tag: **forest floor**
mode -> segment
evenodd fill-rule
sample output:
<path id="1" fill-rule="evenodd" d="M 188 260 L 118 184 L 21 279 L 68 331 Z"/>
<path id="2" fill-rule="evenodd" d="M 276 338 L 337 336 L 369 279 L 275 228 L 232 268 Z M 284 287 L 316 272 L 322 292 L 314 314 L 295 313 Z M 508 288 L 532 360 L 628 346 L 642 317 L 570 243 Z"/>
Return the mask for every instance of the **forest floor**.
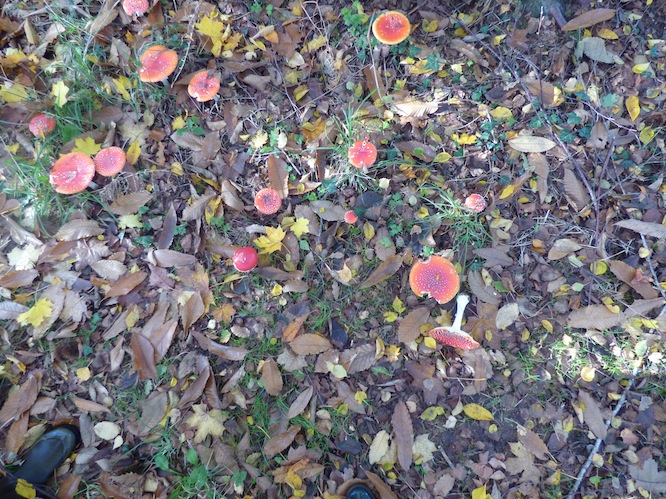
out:
<path id="1" fill-rule="evenodd" d="M 54 423 L 73 420 L 81 429 L 82 443 L 51 485 L 59 498 L 90 497 L 285 497 L 342 498 L 349 485 L 363 480 L 382 498 L 659 497 L 666 493 L 666 224 L 666 110 L 666 5 L 658 0 L 612 0 L 563 8 L 566 25 L 552 16 L 556 3 L 513 0 L 423 3 L 256 0 L 252 2 L 152 2 L 147 15 L 128 17 L 119 2 L 7 0 L 0 13 L 0 461 L 10 474 L 33 441 Z M 457 300 L 442 304 L 410 290 L 410 268 L 434 254 L 450 259 L 461 278 L 461 292 L 470 296 L 462 327 L 481 347 L 465 351 L 433 341 L 428 331 L 452 322 Z M 126 151 L 126 167 L 115 177 L 96 176 L 86 191 L 69 195 L 56 194 L 48 176 L 56 158 L 74 151 L 91 157 L 108 145 Z M 178 53 L 177 69 L 162 83 L 139 80 L 139 57 L 150 45 L 161 45 Z M 410 37 L 397 45 L 383 45 L 372 34 L 371 23 L 385 8 L 402 9 L 412 23 Z M 203 69 L 222 84 L 214 100 L 199 103 L 188 94 L 189 79 Z M 348 148 L 361 139 L 377 146 L 377 162 L 358 169 L 349 163 Z M 255 193 L 269 186 L 283 199 L 278 212 L 263 216 L 254 206 Z M 235 270 L 231 257 L 243 245 L 259 250 L 259 265 L 248 273 Z M 52 134 L 34 137 L 27 124 L 39 112 L 56 119 Z M 478 212 L 464 203 L 472 193 L 484 198 Z"/>

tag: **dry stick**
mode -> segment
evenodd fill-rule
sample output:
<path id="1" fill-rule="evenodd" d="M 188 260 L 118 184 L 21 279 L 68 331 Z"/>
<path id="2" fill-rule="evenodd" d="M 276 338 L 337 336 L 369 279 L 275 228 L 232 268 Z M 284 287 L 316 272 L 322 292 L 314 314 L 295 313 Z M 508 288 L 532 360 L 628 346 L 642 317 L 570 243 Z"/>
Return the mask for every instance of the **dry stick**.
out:
<path id="1" fill-rule="evenodd" d="M 566 499 L 574 499 L 574 497 L 581 485 L 592 463 L 594 456 L 599 450 L 603 441 L 602 437 L 597 439 L 577 477 L 573 487 L 569 494 L 566 497 Z M 630 379 L 615 407 L 612 414 L 612 417 L 606 421 L 606 429 L 610 427 L 612 419 L 619 413 L 627 398 L 627 394 L 632 388 L 634 383 L 634 379 L 638 372 L 638 366 L 635 366 Z"/>

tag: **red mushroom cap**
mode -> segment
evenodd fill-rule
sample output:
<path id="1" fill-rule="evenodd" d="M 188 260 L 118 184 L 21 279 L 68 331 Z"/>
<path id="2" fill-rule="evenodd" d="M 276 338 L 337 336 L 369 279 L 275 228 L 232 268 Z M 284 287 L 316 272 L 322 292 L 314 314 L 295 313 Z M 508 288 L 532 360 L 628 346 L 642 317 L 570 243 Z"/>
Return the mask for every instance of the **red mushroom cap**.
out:
<path id="1" fill-rule="evenodd" d="M 373 22 L 372 29 L 374 36 L 381 42 L 388 45 L 392 45 L 400 43 L 409 36 L 411 27 L 409 20 L 405 15 L 397 11 L 389 11 L 382 14 Z"/>
<path id="2" fill-rule="evenodd" d="M 345 222 L 349 224 L 354 224 L 358 219 L 358 217 L 353 210 L 349 210 L 345 213 L 344 218 Z"/>
<path id="3" fill-rule="evenodd" d="M 482 212 L 485 209 L 486 205 L 485 199 L 480 195 L 475 193 L 470 195 L 465 199 L 464 206 L 467 208 L 478 213 Z"/>
<path id="4" fill-rule="evenodd" d="M 100 175 L 105 176 L 112 176 L 120 172 L 124 168 L 126 161 L 126 153 L 119 147 L 114 146 L 102 149 L 101 149 L 94 158 L 95 171 Z"/>
<path id="5" fill-rule="evenodd" d="M 446 345 L 465 350 L 469 350 L 479 348 L 480 344 L 470 335 L 463 331 L 452 330 L 451 328 L 445 327 L 438 327 L 433 329 L 429 332 L 429 336 Z"/>
<path id="6" fill-rule="evenodd" d="M 234 253 L 232 257 L 232 262 L 236 270 L 241 272 L 245 272 L 250 270 L 257 266 L 258 260 L 258 253 L 254 248 L 250 247 L 239 247 Z"/>
<path id="7" fill-rule="evenodd" d="M 55 162 L 50 172 L 49 179 L 56 192 L 63 194 L 74 194 L 82 191 L 86 189 L 92 181 L 95 173 L 95 166 L 93 160 L 87 155 L 81 152 L 73 152 L 64 155 Z"/>
<path id="8" fill-rule="evenodd" d="M 160 45 L 150 46 L 141 56 L 140 61 L 142 65 L 139 69 L 139 77 L 142 82 L 158 82 L 168 77 L 176 69 L 178 62 L 178 56 L 176 52 Z"/>
<path id="9" fill-rule="evenodd" d="M 354 143 L 348 150 L 348 158 L 350 163 L 357 168 L 361 168 L 372 165 L 376 161 L 377 155 L 377 149 L 372 143 L 366 140 L 361 140 Z"/>
<path id="10" fill-rule="evenodd" d="M 452 263 L 445 258 L 433 254 L 427 261 L 416 261 L 412 267 L 409 277 L 410 286 L 414 293 L 420 296 L 427 294 L 441 304 L 446 303 L 453 299 L 460 289 L 460 279 L 457 271 Z"/>
<path id="11" fill-rule="evenodd" d="M 188 94 L 200 102 L 205 102 L 214 98 L 220 89 L 220 81 L 217 76 L 206 71 L 201 71 L 193 76 L 188 85 Z"/>
<path id="12" fill-rule="evenodd" d="M 35 136 L 39 138 L 43 138 L 54 130 L 56 125 L 56 119 L 43 113 L 41 113 L 36 115 L 30 120 L 29 125 L 29 129 L 31 133 Z"/>
<path id="13" fill-rule="evenodd" d="M 123 0 L 122 5 L 123 9 L 128 16 L 142 15 L 148 11 L 149 5 L 148 0 Z"/>
<path id="14" fill-rule="evenodd" d="M 278 191 L 271 188 L 265 188 L 256 193 L 254 200 L 254 204 L 256 208 L 260 213 L 268 215 L 276 213 L 281 207 L 282 200 Z"/>

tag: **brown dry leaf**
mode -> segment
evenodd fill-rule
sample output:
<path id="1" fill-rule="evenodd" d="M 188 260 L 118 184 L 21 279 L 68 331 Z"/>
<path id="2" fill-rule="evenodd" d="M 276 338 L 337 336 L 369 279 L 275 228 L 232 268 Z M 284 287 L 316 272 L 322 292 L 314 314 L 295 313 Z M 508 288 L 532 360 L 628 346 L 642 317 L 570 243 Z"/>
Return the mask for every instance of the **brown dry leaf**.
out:
<path id="1" fill-rule="evenodd" d="M 197 292 L 194 292 L 187 301 L 180 309 L 181 318 L 182 320 L 183 330 L 187 332 L 192 325 L 203 316 L 206 310 L 201 294 Z"/>
<path id="2" fill-rule="evenodd" d="M 28 424 L 30 416 L 30 412 L 26 411 L 21 414 L 21 416 L 12 423 L 6 434 L 4 446 L 6 452 L 16 454 L 20 449 L 24 442 L 25 442 L 28 430 Z"/>
<path id="3" fill-rule="evenodd" d="M 300 330 L 303 324 L 311 312 L 308 309 L 306 312 L 294 318 L 287 326 L 284 331 L 282 335 L 282 341 L 288 343 L 292 341 L 296 336 Z"/>
<path id="4" fill-rule="evenodd" d="M 520 152 L 531 153 L 542 153 L 554 148 L 557 144 L 553 141 L 544 137 L 528 135 L 519 135 L 519 136 L 508 140 L 508 145 L 513 149 Z"/>
<path id="5" fill-rule="evenodd" d="M 192 336 L 196 339 L 200 346 L 211 353 L 227 360 L 236 361 L 242 361 L 248 352 L 246 349 L 224 345 L 215 342 L 197 331 L 191 331 Z"/>
<path id="6" fill-rule="evenodd" d="M 543 460 L 547 460 L 549 455 L 548 449 L 546 445 L 540 437 L 535 432 L 528 428 L 523 427 L 519 425 L 518 430 L 518 440 L 524 445 L 526 449 L 538 459 Z"/>
<path id="7" fill-rule="evenodd" d="M 137 436 L 146 436 L 154 428 L 158 426 L 166 414 L 168 409 L 168 394 L 165 392 L 152 392 L 148 398 L 139 402 L 139 406 L 141 410 L 141 416 L 137 421 Z"/>
<path id="8" fill-rule="evenodd" d="M 45 299 L 51 302 L 51 314 L 42 321 L 39 325 L 34 327 L 32 331 L 32 335 L 35 340 L 42 338 L 53 326 L 63 310 L 66 296 L 64 289 L 64 282 L 58 282 L 60 283 L 55 283 L 48 287 L 40 297 L 40 300 Z"/>
<path id="9" fill-rule="evenodd" d="M 342 206 L 326 200 L 315 200 L 310 203 L 310 206 L 314 213 L 325 221 L 333 222 L 338 221 L 342 221 L 347 210 Z"/>
<path id="10" fill-rule="evenodd" d="M 158 363 L 164 358 L 172 342 L 175 335 L 177 324 L 176 320 L 171 320 L 159 327 L 148 331 L 144 330 L 142 333 L 150 342 L 153 345 L 155 353 L 155 362 Z"/>
<path id="11" fill-rule="evenodd" d="M 380 499 L 399 499 L 398 497 L 384 481 L 377 475 L 367 470 L 363 470 L 365 474 L 376 490 L 380 495 Z"/>
<path id="12" fill-rule="evenodd" d="M 72 473 L 64 477 L 61 481 L 59 478 L 58 489 L 58 499 L 72 499 L 79 494 L 79 488 L 83 475 L 79 474 Z"/>
<path id="13" fill-rule="evenodd" d="M 394 440 L 397 446 L 398 460 L 402 468 L 407 471 L 411 468 L 413 453 L 412 447 L 414 442 L 414 432 L 410 414 L 405 403 L 401 401 L 396 404 L 396 406 L 391 420 L 394 436 Z"/>
<path id="14" fill-rule="evenodd" d="M 28 270 L 24 270 L 10 271 L 0 278 L 0 287 L 9 289 L 13 289 L 28 286 L 39 276 L 39 272 L 33 268 Z"/>
<path id="15" fill-rule="evenodd" d="M 617 278 L 629 285 L 641 295 L 645 299 L 654 299 L 658 297 L 659 293 L 648 277 L 644 275 L 642 270 L 632 267 L 624 262 L 616 260 L 610 260 L 608 263 L 611 271 Z"/>
<path id="16" fill-rule="evenodd" d="M 468 284 L 473 295 L 478 298 L 480 302 L 484 302 L 486 304 L 490 304 L 496 307 L 501 301 L 501 296 L 495 289 L 495 288 L 485 283 L 480 272 L 475 270 L 468 273 Z"/>
<path id="17" fill-rule="evenodd" d="M 285 200 L 288 196 L 288 179 L 289 175 L 286 169 L 286 162 L 280 158 L 272 154 L 267 158 L 267 166 L 269 186 L 280 193 L 280 197 Z"/>
<path id="18" fill-rule="evenodd" d="M 416 340 L 421 334 L 420 329 L 422 325 L 428 323 L 430 317 L 428 307 L 417 307 L 406 315 L 399 324 L 398 331 L 398 339 L 403 343 L 408 343 Z"/>
<path id="19" fill-rule="evenodd" d="M 157 242 L 157 249 L 168 249 L 171 245 L 175 236 L 175 232 L 177 221 L 177 215 L 173 203 L 171 203 L 168 211 L 164 218 L 161 232 Z"/>
<path id="20" fill-rule="evenodd" d="M 541 153 L 530 153 L 528 156 L 528 162 L 534 170 L 534 172 L 537 176 L 536 183 L 537 181 L 537 189 L 539 196 L 540 204 L 545 202 L 548 190 L 548 178 L 550 170 L 550 166 L 545 155 Z"/>
<path id="21" fill-rule="evenodd" d="M 110 206 L 109 209 L 113 214 L 122 216 L 123 215 L 128 215 L 137 213 L 140 208 L 149 202 L 152 198 L 152 194 L 147 191 L 139 191 L 119 196 Z"/>
<path id="22" fill-rule="evenodd" d="M 583 184 L 572 170 L 565 168 L 563 178 L 563 185 L 566 193 L 574 203 L 576 209 L 581 210 L 590 203 L 590 198 Z"/>
<path id="23" fill-rule="evenodd" d="M 307 408 L 314 393 L 314 388 L 310 386 L 299 394 L 297 398 L 294 400 L 289 408 L 287 415 L 287 419 L 291 419 L 299 415 Z"/>
<path id="24" fill-rule="evenodd" d="M 130 345 L 133 356 L 133 366 L 140 380 L 154 379 L 157 375 L 154 356 L 154 349 L 149 340 L 139 333 L 135 331 L 131 336 Z"/>
<path id="25" fill-rule="evenodd" d="M 498 310 L 495 319 L 496 327 L 501 330 L 505 329 L 511 325 L 517 320 L 520 315 L 519 307 L 517 303 L 511 303 L 503 306 Z"/>
<path id="26" fill-rule="evenodd" d="M 58 241 L 73 241 L 79 239 L 91 237 L 100 235 L 104 233 L 104 228 L 100 227 L 96 221 L 90 220 L 73 220 L 63 225 L 54 236 Z"/>
<path id="27" fill-rule="evenodd" d="M 288 344 L 296 354 L 303 355 L 318 354 L 330 350 L 332 346 L 329 340 L 317 334 L 307 333 L 298 336 Z"/>
<path id="28" fill-rule="evenodd" d="M 288 448 L 294 440 L 301 429 L 300 426 L 293 425 L 286 431 L 278 434 L 268 440 L 264 447 L 264 452 L 267 457 L 271 457 Z"/>
<path id="29" fill-rule="evenodd" d="M 602 8 L 598 8 L 583 13 L 568 22 L 562 27 L 562 31 L 572 31 L 589 27 L 599 23 L 604 22 L 613 18 L 617 11 L 614 9 Z"/>
<path id="30" fill-rule="evenodd" d="M 363 289 L 379 284 L 392 276 L 399 270 L 403 262 L 402 256 L 399 255 L 395 255 L 390 257 L 377 266 L 377 268 L 360 284 L 360 288 Z"/>
<path id="31" fill-rule="evenodd" d="M 369 369 L 376 364 L 376 349 L 375 345 L 371 343 L 368 343 L 352 349 L 344 350 L 340 355 L 340 362 L 345 368 L 349 375 L 357 373 Z"/>
<path id="32" fill-rule="evenodd" d="M 515 457 L 508 458 L 505 462 L 507 471 L 512 475 L 522 473 L 520 481 L 522 483 L 526 482 L 539 483 L 541 477 L 541 473 L 534 463 L 534 457 L 521 442 L 510 442 L 509 445 Z"/>
<path id="33" fill-rule="evenodd" d="M 206 411 L 206 404 L 193 405 L 194 414 L 187 419 L 187 424 L 196 430 L 194 441 L 196 443 L 200 443 L 204 441 L 208 435 L 215 437 L 221 437 L 226 429 L 224 423 L 228 418 L 227 414 L 218 409 L 213 409 Z"/>
<path id="34" fill-rule="evenodd" d="M 112 284 L 105 294 L 105 298 L 124 296 L 128 295 L 131 291 L 142 283 L 148 276 L 147 272 L 138 271 L 133 273 L 125 275 Z"/>
<path id="35" fill-rule="evenodd" d="M 477 305 L 477 317 L 473 317 L 469 318 L 465 327 L 466 331 L 478 342 L 490 338 L 491 343 L 497 337 L 496 317 L 498 310 L 497 306 L 493 304 L 479 302 Z"/>
<path id="36" fill-rule="evenodd" d="M 105 259 L 103 260 L 99 260 L 91 263 L 90 266 L 99 276 L 110 281 L 117 281 L 119 278 L 127 273 L 127 268 L 121 261 Z"/>
<path id="37" fill-rule="evenodd" d="M 637 485 L 642 489 L 654 494 L 659 494 L 666 493 L 666 471 L 659 471 L 658 464 L 652 457 L 643 462 L 641 466 L 629 466 L 629 472 L 631 476 L 635 480 Z"/>
<path id="38" fill-rule="evenodd" d="M 626 318 L 625 313 L 613 313 L 604 305 L 590 305 L 571 312 L 567 319 L 567 326 L 575 328 L 609 329 L 617 326 L 623 322 Z"/>
<path id="39" fill-rule="evenodd" d="M 596 437 L 602 439 L 606 438 L 607 432 L 608 430 L 598 404 L 594 398 L 588 393 L 580 389 L 579 394 L 579 399 L 581 404 L 581 408 L 583 412 L 583 417 L 585 422 Z"/>
<path id="40" fill-rule="evenodd" d="M 188 266 L 196 264 L 196 257 L 193 255 L 187 254 L 173 250 L 165 249 L 160 249 L 149 252 L 147 259 L 150 262 L 160 267 L 167 267 Z"/>
<path id="41" fill-rule="evenodd" d="M 81 410 L 86 412 L 95 413 L 109 413 L 111 412 L 109 408 L 103 405 L 96 402 L 74 396 L 72 396 L 71 399 L 75 406 Z"/>
<path id="42" fill-rule="evenodd" d="M 558 104 L 557 97 L 560 93 L 553 84 L 543 80 L 538 80 L 523 78 L 523 81 L 525 85 L 535 97 L 539 99 L 543 105 L 547 108 L 555 106 Z M 531 154 L 540 154 L 538 151 Z"/>
<path id="43" fill-rule="evenodd" d="M 35 402 L 41 389 L 42 371 L 33 371 L 28 375 L 28 379 L 16 390 L 10 390 L 9 394 L 0 411 L 0 426 L 4 426 L 8 422 L 30 409 Z"/>
<path id="44" fill-rule="evenodd" d="M 192 203 L 184 208 L 181 217 L 183 221 L 192 221 L 199 220 L 203 218 L 206 207 L 211 200 L 217 196 L 214 192 L 210 192 L 195 198 L 190 198 Z"/>
<path id="45" fill-rule="evenodd" d="M 617 222 L 615 226 L 628 229 L 643 235 L 660 239 L 666 239 L 666 226 L 662 224 L 646 222 L 638 220 L 629 219 Z"/>
<path id="46" fill-rule="evenodd" d="M 419 118 L 435 113 L 439 109 L 440 102 L 436 101 L 426 102 L 418 99 L 412 96 L 408 96 L 400 100 L 391 102 L 390 106 L 392 111 L 401 116 Z"/>
<path id="47" fill-rule="evenodd" d="M 271 358 L 264 362 L 262 370 L 262 380 L 267 393 L 272 396 L 277 396 L 282 391 L 283 385 L 283 381 L 279 367 L 274 359 Z"/>

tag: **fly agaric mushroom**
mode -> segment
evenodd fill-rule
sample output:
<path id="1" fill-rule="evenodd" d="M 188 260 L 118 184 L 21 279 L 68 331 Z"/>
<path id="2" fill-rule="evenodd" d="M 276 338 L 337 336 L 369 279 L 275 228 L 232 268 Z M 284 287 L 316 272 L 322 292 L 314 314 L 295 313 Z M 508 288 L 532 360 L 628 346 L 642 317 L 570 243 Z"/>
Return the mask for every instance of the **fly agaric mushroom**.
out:
<path id="1" fill-rule="evenodd" d="M 253 269 L 257 265 L 258 261 L 258 253 L 254 248 L 250 247 L 239 247 L 234 253 L 232 257 L 232 262 L 235 269 L 241 272 L 246 272 Z"/>
<path id="2" fill-rule="evenodd" d="M 425 261 L 416 261 L 412 267 L 410 272 L 409 279 L 410 286 L 414 293 L 420 296 L 427 294 L 441 304 L 447 303 L 455 297 L 459 290 L 460 286 L 460 278 L 453 264 L 447 259 L 436 255 L 432 255 Z"/>
<path id="3" fill-rule="evenodd" d="M 149 7 L 149 3 L 148 0 L 123 0 L 122 5 L 123 9 L 128 16 L 140 16 L 146 13 Z"/>
<path id="4" fill-rule="evenodd" d="M 95 172 L 95 166 L 93 160 L 87 155 L 81 152 L 73 152 L 64 155 L 55 162 L 49 174 L 49 180 L 55 191 L 61 194 L 74 194 L 83 191 L 89 186 L 93 179 Z"/>
<path id="5" fill-rule="evenodd" d="M 470 195 L 465 199 L 464 206 L 467 208 L 477 213 L 481 212 L 485 209 L 486 203 L 484 199 L 481 195 L 475 193 Z"/>
<path id="6" fill-rule="evenodd" d="M 380 42 L 389 45 L 399 44 L 409 36 L 411 27 L 409 20 L 405 15 L 397 11 L 389 11 L 382 14 L 373 22 L 372 29 L 374 35 Z"/>
<path id="7" fill-rule="evenodd" d="M 256 208 L 260 213 L 268 215 L 276 213 L 281 206 L 282 200 L 278 191 L 271 188 L 265 188 L 256 193 L 254 200 L 254 204 Z"/>
<path id="8" fill-rule="evenodd" d="M 345 212 L 344 217 L 345 222 L 349 224 L 354 224 L 358 219 L 358 217 L 353 210 L 349 210 Z"/>
<path id="9" fill-rule="evenodd" d="M 433 329 L 429 332 L 429 336 L 446 345 L 465 350 L 477 349 L 481 345 L 470 335 L 461 329 L 462 322 L 465 308 L 469 302 L 469 296 L 465 294 L 459 294 L 456 301 L 456 314 L 452 326 L 448 327 L 438 327 Z"/>
<path id="10" fill-rule="evenodd" d="M 51 117 L 43 113 L 39 113 L 32 118 L 29 123 L 29 129 L 32 134 L 37 137 L 43 139 L 54 130 L 56 125 L 56 121 L 54 117 Z"/>
<path id="11" fill-rule="evenodd" d="M 161 45 L 156 45 L 148 48 L 140 57 L 141 66 L 139 69 L 139 79 L 144 82 L 152 83 L 161 81 L 167 78 L 176 69 L 178 62 L 178 56 L 176 52 Z"/>
<path id="12" fill-rule="evenodd" d="M 113 147 L 102 148 L 97 154 L 94 159 L 95 171 L 102 176 L 112 176 L 120 172 L 124 168 L 126 161 L 126 154 L 120 147 L 112 146 Z"/>
<path id="13" fill-rule="evenodd" d="M 220 81 L 218 77 L 206 71 L 202 71 L 195 74 L 191 79 L 188 85 L 188 92 L 190 96 L 194 98 L 199 102 L 206 102 L 213 99 L 220 89 Z"/>
<path id="14" fill-rule="evenodd" d="M 350 163 L 357 168 L 362 168 L 373 165 L 376 160 L 377 156 L 377 149 L 372 143 L 366 140 L 361 140 L 354 143 L 348 150 L 348 158 Z"/>

